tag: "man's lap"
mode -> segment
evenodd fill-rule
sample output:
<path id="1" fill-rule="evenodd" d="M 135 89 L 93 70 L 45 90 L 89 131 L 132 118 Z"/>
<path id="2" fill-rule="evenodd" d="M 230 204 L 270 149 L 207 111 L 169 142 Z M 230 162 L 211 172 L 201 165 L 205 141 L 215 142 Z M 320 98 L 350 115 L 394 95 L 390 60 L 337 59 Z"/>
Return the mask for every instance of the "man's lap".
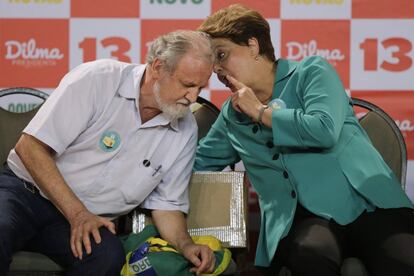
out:
<path id="1" fill-rule="evenodd" d="M 108 261 L 104 254 L 111 256 L 111 251 L 115 252 L 113 256 L 117 258 L 123 258 L 122 245 L 118 238 L 105 228 L 101 227 L 100 232 L 102 240 L 101 244 L 96 244 L 91 236 L 92 253 L 88 256 L 84 249 L 82 261 L 74 257 L 70 245 L 70 224 L 51 202 L 40 195 L 38 191 L 33 192 L 25 187 L 23 181 L 18 178 L 6 169 L 5 173 L 0 174 L 0 207 L 2 211 L 0 214 L 0 228 L 2 233 L 0 236 L 3 241 L 9 241 L 10 250 L 13 252 L 23 250 L 42 253 L 48 256 L 56 262 L 64 267 L 77 266 L 87 262 L 91 259 L 101 258 Z"/>

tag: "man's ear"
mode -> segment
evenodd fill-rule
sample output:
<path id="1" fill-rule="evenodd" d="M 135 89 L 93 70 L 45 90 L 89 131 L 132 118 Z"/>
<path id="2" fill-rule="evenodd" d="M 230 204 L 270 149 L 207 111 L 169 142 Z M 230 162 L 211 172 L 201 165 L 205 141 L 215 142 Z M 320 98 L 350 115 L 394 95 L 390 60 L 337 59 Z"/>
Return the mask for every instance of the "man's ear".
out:
<path id="1" fill-rule="evenodd" d="M 159 79 L 161 76 L 163 72 L 164 63 L 158 58 L 155 58 L 152 63 L 150 67 L 151 67 L 152 74 L 155 79 Z"/>
<path id="2" fill-rule="evenodd" d="M 252 54 L 252 56 L 256 58 L 259 54 L 260 52 L 260 48 L 258 40 L 254 37 L 250 37 L 248 41 L 248 47 L 249 47 Z"/>

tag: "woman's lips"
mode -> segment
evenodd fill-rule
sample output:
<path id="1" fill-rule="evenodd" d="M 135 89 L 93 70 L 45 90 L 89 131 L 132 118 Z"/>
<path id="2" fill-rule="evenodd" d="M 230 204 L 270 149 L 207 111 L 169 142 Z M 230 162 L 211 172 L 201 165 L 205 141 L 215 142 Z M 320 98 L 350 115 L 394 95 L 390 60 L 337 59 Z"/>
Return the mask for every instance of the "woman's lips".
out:
<path id="1" fill-rule="evenodd" d="M 224 76 L 226 75 L 217 75 L 217 76 L 220 81 L 221 82 L 227 86 L 227 88 L 229 83 L 226 77 Z"/>

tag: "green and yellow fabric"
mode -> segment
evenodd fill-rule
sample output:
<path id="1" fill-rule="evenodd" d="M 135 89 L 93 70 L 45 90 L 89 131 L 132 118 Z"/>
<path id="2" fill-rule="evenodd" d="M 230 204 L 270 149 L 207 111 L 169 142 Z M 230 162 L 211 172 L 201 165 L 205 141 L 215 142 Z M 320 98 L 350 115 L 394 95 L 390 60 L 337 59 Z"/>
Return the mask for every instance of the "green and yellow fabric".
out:
<path id="1" fill-rule="evenodd" d="M 156 276 L 170 275 L 183 276 L 191 276 L 196 274 L 189 271 L 193 265 L 182 255 L 164 240 L 159 237 L 159 233 L 154 225 L 148 225 L 138 234 L 133 233 L 123 239 L 124 249 L 127 255 L 126 260 L 121 272 L 121 276 Z M 212 276 L 219 275 L 224 272 L 230 263 L 231 259 L 231 253 L 228 249 L 223 248 L 219 240 L 212 236 L 192 236 L 194 243 L 208 245 L 214 252 L 216 259 L 215 271 L 210 274 L 204 274 L 205 276 L 210 275 Z"/>

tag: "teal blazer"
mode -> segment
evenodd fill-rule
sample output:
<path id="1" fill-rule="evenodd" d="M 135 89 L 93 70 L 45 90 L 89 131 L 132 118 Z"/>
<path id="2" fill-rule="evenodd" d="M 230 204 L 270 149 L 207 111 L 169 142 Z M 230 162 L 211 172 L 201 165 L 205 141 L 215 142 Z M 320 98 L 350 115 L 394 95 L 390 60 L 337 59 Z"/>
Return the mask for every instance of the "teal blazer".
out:
<path id="1" fill-rule="evenodd" d="M 320 57 L 309 57 L 299 62 L 278 59 L 276 77 L 272 98 L 279 98 L 285 101 L 287 108 L 272 112 L 272 129 L 255 123 L 247 116 L 234 110 L 229 100 L 225 102 L 218 118 L 205 138 L 201 140 L 197 151 L 194 170 L 220 171 L 226 166 L 242 160 L 246 169 L 250 182 L 257 193 L 261 212 L 261 228 L 257 247 L 255 264 L 261 266 L 269 266 L 281 238 L 285 237 L 289 231 L 298 202 L 311 212 L 327 219 L 332 219 L 342 225 L 352 222 L 365 210 L 370 211 L 376 207 L 385 208 L 414 207 L 402 189 L 396 177 L 373 146 L 354 114 L 353 108 L 338 76 L 330 64 Z"/>

